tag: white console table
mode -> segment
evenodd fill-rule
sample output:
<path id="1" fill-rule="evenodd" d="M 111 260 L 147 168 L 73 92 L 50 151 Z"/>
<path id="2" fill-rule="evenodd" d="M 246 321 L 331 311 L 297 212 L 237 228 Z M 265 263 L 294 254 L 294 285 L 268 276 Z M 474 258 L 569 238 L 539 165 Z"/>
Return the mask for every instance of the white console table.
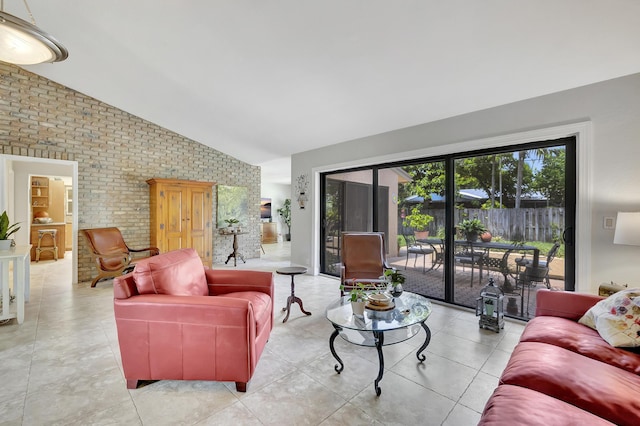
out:
<path id="1" fill-rule="evenodd" d="M 30 255 L 31 245 L 15 246 L 8 250 L 0 250 L 0 273 L 2 288 L 2 304 L 0 314 L 0 320 L 16 318 L 19 325 L 24 321 L 24 302 L 29 300 L 30 290 Z M 13 262 L 13 292 L 15 296 L 15 310 L 10 307 L 10 285 L 9 276 L 10 262 Z"/>

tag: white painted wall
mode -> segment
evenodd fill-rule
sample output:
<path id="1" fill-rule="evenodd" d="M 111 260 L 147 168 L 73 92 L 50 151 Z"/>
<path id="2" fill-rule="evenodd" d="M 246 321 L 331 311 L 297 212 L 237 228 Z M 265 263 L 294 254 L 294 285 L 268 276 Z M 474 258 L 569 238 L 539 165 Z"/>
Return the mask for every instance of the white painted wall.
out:
<path id="1" fill-rule="evenodd" d="M 291 185 L 285 184 L 263 183 L 261 186 L 261 198 L 272 198 L 272 221 L 277 223 L 277 230 L 280 242 L 282 239 L 282 235 L 286 232 L 286 228 L 277 212 L 277 208 L 281 208 L 286 198 L 292 198 L 291 188 Z M 292 199 L 292 211 L 298 204 Z"/>
<path id="2" fill-rule="evenodd" d="M 296 154 L 292 158 L 292 176 L 308 173 L 311 178 L 311 190 L 309 207 L 303 211 L 292 210 L 292 233 L 297 237 L 292 242 L 292 263 L 310 266 L 317 274 L 318 268 L 318 174 L 322 171 L 336 170 L 340 168 L 413 158 L 527 141 L 529 137 L 557 137 L 575 127 L 581 129 L 578 141 L 578 156 L 579 193 L 576 270 L 578 291 L 596 292 L 599 283 L 612 281 L 640 287 L 640 267 L 637 260 L 640 255 L 640 247 L 613 245 L 613 230 L 603 229 L 603 217 L 615 215 L 617 211 L 640 211 L 640 192 L 637 184 L 640 180 L 640 83 L 640 73 L 629 76 L 425 124 L 346 142 L 328 147 Z"/>

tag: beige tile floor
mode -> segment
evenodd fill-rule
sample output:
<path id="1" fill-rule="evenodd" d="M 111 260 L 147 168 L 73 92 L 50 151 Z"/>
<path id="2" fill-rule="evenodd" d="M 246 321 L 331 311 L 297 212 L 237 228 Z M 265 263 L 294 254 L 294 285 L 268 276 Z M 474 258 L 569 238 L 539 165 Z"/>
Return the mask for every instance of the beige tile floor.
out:
<path id="1" fill-rule="evenodd" d="M 307 275 L 296 277 L 296 293 L 313 316 L 304 316 L 295 305 L 287 323 L 281 323 L 284 315 L 280 310 L 290 292 L 290 277 L 276 275 L 276 324 L 247 392 L 238 394 L 233 383 L 174 381 L 159 381 L 135 390 L 127 390 L 123 378 L 112 306 L 111 281 L 99 283 L 96 289 L 86 284 L 71 286 L 71 263 L 68 255 L 65 260 L 40 262 L 31 268 L 31 299 L 26 308 L 26 320 L 21 326 L 13 323 L 0 326 L 0 425 L 85 425 L 89 424 L 158 425 L 341 425 L 380 424 L 411 425 L 475 425 L 524 327 L 523 323 L 508 321 L 504 331 L 498 334 L 478 328 L 476 317 L 471 311 L 435 304 L 428 322 L 433 337 L 426 351 L 427 359 L 422 365 L 416 361 L 415 352 L 424 340 L 424 332 L 410 340 L 384 348 L 385 366 L 381 397 L 376 397 L 373 386 L 378 367 L 375 349 L 352 345 L 340 339 L 336 339 L 336 350 L 346 364 L 342 374 L 336 374 L 328 343 L 332 328 L 324 316 L 324 307 L 338 295 L 338 281 L 331 278 Z M 289 265 L 289 244 L 265 245 L 266 254 L 260 259 L 251 259 L 237 268 L 269 270 Z"/>

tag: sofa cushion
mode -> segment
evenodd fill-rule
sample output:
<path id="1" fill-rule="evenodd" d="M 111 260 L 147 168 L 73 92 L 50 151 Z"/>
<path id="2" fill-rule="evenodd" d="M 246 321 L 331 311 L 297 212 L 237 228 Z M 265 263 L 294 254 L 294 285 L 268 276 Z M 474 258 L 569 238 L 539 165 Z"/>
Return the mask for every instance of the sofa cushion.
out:
<path id="1" fill-rule="evenodd" d="M 478 425 L 506 426 L 521 425 L 531 426 L 536 425 L 542 426 L 561 425 L 587 425 L 591 426 L 602 425 L 612 426 L 614 424 L 595 415 L 560 400 L 530 389 L 509 385 L 499 385 L 486 404 L 481 420 Z"/>
<path id="2" fill-rule="evenodd" d="M 266 293 L 251 291 L 243 291 L 241 292 L 233 292 L 220 295 L 219 297 L 225 297 L 243 299 L 251 302 L 254 314 L 256 325 L 256 335 L 260 335 L 265 327 L 271 325 L 272 303 L 271 298 Z"/>
<path id="3" fill-rule="evenodd" d="M 630 289 L 618 292 L 603 300 L 597 303 L 585 313 L 585 315 L 578 321 L 587 326 L 597 330 L 604 340 L 613 346 L 620 347 L 636 347 L 640 346 L 640 289 Z"/>
<path id="4" fill-rule="evenodd" d="M 569 319 L 549 316 L 534 317 L 528 324 L 520 338 L 520 342 L 538 342 L 552 344 L 600 361 L 619 367 L 635 374 L 640 374 L 640 353 L 636 350 L 625 349 L 613 347 L 604 340 L 597 331 Z"/>
<path id="5" fill-rule="evenodd" d="M 192 247 L 165 253 L 137 262 L 133 274 L 137 290 L 141 294 L 163 294 L 179 296 L 191 295 L 198 296 L 208 296 L 208 289 L 203 264 L 196 251 Z"/>
<path id="6" fill-rule="evenodd" d="M 640 410 L 640 377 L 627 371 L 550 344 L 534 342 L 521 342 L 515 347 L 509 362 L 500 379 L 501 384 L 507 384 L 525 387 L 545 394 L 568 403 L 617 424 L 636 424 Z M 536 409 L 535 405 L 531 405 L 532 413 Z"/>

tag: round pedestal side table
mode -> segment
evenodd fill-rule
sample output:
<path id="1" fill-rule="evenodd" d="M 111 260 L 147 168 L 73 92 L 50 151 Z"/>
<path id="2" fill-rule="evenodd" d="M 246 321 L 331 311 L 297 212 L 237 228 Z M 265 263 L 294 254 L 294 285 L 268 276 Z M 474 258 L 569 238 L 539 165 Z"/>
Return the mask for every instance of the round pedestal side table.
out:
<path id="1" fill-rule="evenodd" d="M 311 315 L 311 313 L 304 310 L 303 304 L 301 299 L 295 295 L 295 286 L 294 279 L 295 275 L 301 275 L 307 273 L 307 268 L 303 267 L 284 267 L 276 269 L 276 273 L 282 275 L 287 275 L 291 276 L 291 294 L 287 299 L 287 303 L 286 307 L 282 308 L 283 313 L 285 310 L 287 313 L 283 321 L 284 324 L 288 320 L 292 303 L 298 303 L 302 312 L 307 315 Z"/>

